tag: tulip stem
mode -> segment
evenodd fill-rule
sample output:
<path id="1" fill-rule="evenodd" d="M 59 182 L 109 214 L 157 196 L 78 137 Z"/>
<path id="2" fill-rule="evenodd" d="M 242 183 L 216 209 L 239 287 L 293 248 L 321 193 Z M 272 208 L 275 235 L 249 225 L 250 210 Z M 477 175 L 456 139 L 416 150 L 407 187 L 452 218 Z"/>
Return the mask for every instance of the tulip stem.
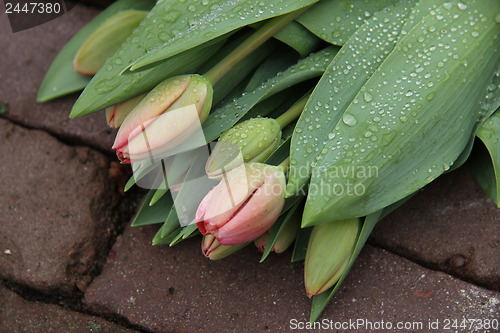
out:
<path id="1" fill-rule="evenodd" d="M 280 164 L 276 167 L 281 168 L 282 172 L 286 174 L 286 172 L 290 164 L 290 157 L 287 157 L 285 160 L 280 163 Z"/>
<path id="2" fill-rule="evenodd" d="M 265 24 L 253 33 L 250 37 L 237 47 L 216 65 L 206 73 L 203 75 L 214 85 L 226 74 L 245 58 L 279 31 L 305 11 L 310 6 L 308 6 L 287 14 L 271 19 Z"/>
<path id="3" fill-rule="evenodd" d="M 278 123 L 281 129 L 282 129 L 299 117 L 303 110 L 310 96 L 310 93 L 308 93 L 298 101 L 289 109 L 284 113 L 277 118 L 276 120 Z"/>

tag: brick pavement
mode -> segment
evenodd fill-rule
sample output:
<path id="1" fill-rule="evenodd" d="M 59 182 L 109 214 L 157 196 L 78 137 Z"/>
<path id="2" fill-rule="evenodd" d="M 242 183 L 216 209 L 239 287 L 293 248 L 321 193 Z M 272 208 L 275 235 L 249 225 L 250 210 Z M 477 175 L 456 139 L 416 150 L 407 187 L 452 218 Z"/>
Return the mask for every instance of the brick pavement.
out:
<path id="1" fill-rule="evenodd" d="M 0 172 L 0 277 L 6 285 L 29 289 L 37 297 L 24 299 L 4 286 L 0 286 L 0 332 L 85 332 L 94 331 L 125 332 L 129 328 L 146 332 L 191 332 L 200 330 L 233 331 L 287 331 L 292 318 L 302 321 L 307 319 L 310 305 L 303 288 L 302 263 L 290 264 L 290 253 L 272 256 L 262 264 L 258 264 L 259 254 L 251 247 L 223 261 L 212 262 L 202 257 L 198 237 L 172 248 L 152 247 L 150 243 L 157 227 L 129 228 L 117 239 L 102 271 L 95 270 L 96 260 L 106 254 L 107 245 L 115 240 L 111 231 L 114 224 L 127 224 L 129 220 L 114 221 L 118 204 L 123 199 L 109 173 L 111 155 L 107 155 L 114 133 L 106 128 L 102 113 L 70 121 L 67 117 L 75 95 L 44 104 L 36 104 L 36 92 L 45 72 L 58 51 L 71 36 L 99 11 L 91 8 L 78 6 L 67 15 L 39 27 L 12 35 L 4 14 L 0 14 L 0 46 L 3 56 L 0 65 L 0 79 L 5 83 L 0 90 L 0 101 L 7 104 L 9 111 L 0 121 L 0 151 L 3 155 Z M 380 223 L 340 291 L 328 306 L 322 318 L 338 321 L 360 318 L 371 320 L 422 322 L 438 319 L 466 317 L 485 319 L 499 317 L 499 271 L 500 213 L 478 187 L 464 169 L 438 180 Z M 68 308 L 52 304 L 51 294 L 68 300 Z"/>

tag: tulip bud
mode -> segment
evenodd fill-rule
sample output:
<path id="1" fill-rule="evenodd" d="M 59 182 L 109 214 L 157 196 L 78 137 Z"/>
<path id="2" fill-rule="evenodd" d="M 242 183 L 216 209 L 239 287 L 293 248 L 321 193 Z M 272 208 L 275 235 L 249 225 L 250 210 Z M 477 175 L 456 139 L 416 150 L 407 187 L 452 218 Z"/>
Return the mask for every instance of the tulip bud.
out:
<path id="1" fill-rule="evenodd" d="M 298 232 L 300 228 L 300 224 L 301 214 L 294 214 L 285 226 L 275 243 L 271 251 L 273 251 L 276 253 L 283 253 L 295 240 Z M 269 237 L 269 231 L 268 231 L 254 241 L 255 245 L 260 252 L 264 252 L 266 247 L 267 242 Z"/>
<path id="2" fill-rule="evenodd" d="M 305 285 L 308 298 L 327 290 L 337 282 L 345 269 L 354 250 L 358 235 L 359 230 L 361 225 L 359 219 L 347 219 L 318 225 L 313 228 L 308 244 L 305 261 L 304 271 L 305 275 Z"/>
<path id="3" fill-rule="evenodd" d="M 197 130 L 200 130 L 200 125 L 207 117 L 211 108 L 213 91 L 210 82 L 202 76 L 193 74 L 173 77 L 166 80 L 154 88 L 128 115 L 121 125 L 112 148 L 116 150 L 117 155 L 122 162 L 129 163 L 142 160 L 156 154 L 162 153 L 177 146 L 184 141 Z"/>
<path id="4" fill-rule="evenodd" d="M 260 162 L 264 162 L 279 145 L 281 138 L 281 130 L 280 126 L 276 120 L 271 118 L 252 118 L 236 125 L 221 135 L 215 147 L 206 164 L 206 172 L 209 177 L 214 178 L 220 177 L 223 172 L 231 169 L 243 163 Z M 237 158 L 241 152 L 241 159 Z"/>
<path id="5" fill-rule="evenodd" d="M 208 258 L 212 260 L 218 260 L 226 257 L 238 251 L 249 244 L 249 242 L 241 244 L 235 245 L 222 245 L 214 236 L 210 235 L 204 235 L 202 241 L 202 251 L 204 255 Z"/>
<path id="6" fill-rule="evenodd" d="M 106 120 L 109 127 L 114 128 L 119 128 L 128 114 L 133 110 L 146 95 L 147 94 L 142 94 L 128 100 L 118 104 L 111 106 L 106 109 Z"/>
<path id="7" fill-rule="evenodd" d="M 110 17 L 94 30 L 85 40 L 81 45 L 73 61 L 73 66 L 75 71 L 82 75 L 92 76 L 102 67 L 107 59 L 115 53 L 123 42 L 131 35 L 133 31 L 147 15 L 148 11 L 129 10 L 122 11 Z"/>
<path id="8" fill-rule="evenodd" d="M 255 239 L 271 228 L 272 225 L 278 217 L 284 205 L 285 176 L 281 168 L 258 163 L 245 164 L 226 173 L 220 183 L 209 192 L 199 205 L 196 215 L 197 226 L 201 233 L 205 235 L 212 234 L 222 245 L 234 245 L 244 243 Z"/>

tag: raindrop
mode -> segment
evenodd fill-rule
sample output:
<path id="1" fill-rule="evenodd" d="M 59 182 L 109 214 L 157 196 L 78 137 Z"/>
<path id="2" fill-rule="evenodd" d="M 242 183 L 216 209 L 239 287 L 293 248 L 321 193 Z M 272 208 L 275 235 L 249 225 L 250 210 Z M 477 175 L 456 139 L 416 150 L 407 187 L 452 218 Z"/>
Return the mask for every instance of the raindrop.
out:
<path id="1" fill-rule="evenodd" d="M 344 113 L 342 120 L 346 125 L 351 126 L 351 127 L 356 125 L 357 124 L 357 120 L 352 114 L 348 113 Z"/>
<path id="2" fill-rule="evenodd" d="M 369 92 L 364 92 L 364 98 L 365 102 L 369 102 L 372 101 L 373 97 Z"/>
<path id="3" fill-rule="evenodd" d="M 165 22 L 169 22 L 170 23 L 174 22 L 181 16 L 181 12 L 176 10 L 172 10 L 165 14 L 164 15 L 162 18 Z"/>

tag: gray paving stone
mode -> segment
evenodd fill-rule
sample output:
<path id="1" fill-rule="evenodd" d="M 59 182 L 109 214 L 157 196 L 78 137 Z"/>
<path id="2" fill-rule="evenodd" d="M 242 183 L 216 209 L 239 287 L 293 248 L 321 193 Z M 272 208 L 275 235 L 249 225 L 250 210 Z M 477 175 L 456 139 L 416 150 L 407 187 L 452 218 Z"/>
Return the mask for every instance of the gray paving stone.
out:
<path id="1" fill-rule="evenodd" d="M 500 290 L 500 211 L 476 183 L 467 168 L 461 168 L 454 172 L 441 177 L 426 187 L 407 203 L 396 211 L 379 222 L 372 235 L 372 241 L 377 245 L 432 268 L 440 270 L 495 290 Z"/>
<path id="2" fill-rule="evenodd" d="M 66 294 L 72 293 L 77 287 L 84 290 L 90 280 L 90 272 L 94 265 L 97 254 L 106 247 L 110 239 L 112 209 L 116 205 L 118 196 L 116 187 L 108 172 L 108 160 L 102 154 L 88 148 L 66 146 L 45 132 L 24 129 L 0 118 L 0 155 L 2 159 L 0 166 L 0 244 L 0 278 L 35 288 L 46 293 L 56 292 Z"/>
<path id="3" fill-rule="evenodd" d="M 30 302 L 25 300 L 10 290 L 0 285 L 0 332 L 5 333 L 60 333 L 64 332 L 73 333 L 86 333 L 90 332 L 113 333 L 133 333 L 134 331 L 117 325 L 100 318 L 83 314 L 66 309 L 56 305 L 46 304 L 38 302 Z"/>
<path id="4" fill-rule="evenodd" d="M 6 14 L 2 11 L 0 15 L 0 48 L 2 52 L 2 59 L 0 63 L 0 79 L 3 83 L 0 92 L 0 101 L 8 106 L 9 111 L 4 117 L 32 128 L 43 129 L 75 142 L 93 146 L 111 152 L 111 146 L 114 139 L 114 132 L 107 128 L 103 112 L 76 119 L 69 119 L 69 113 L 78 95 L 74 94 L 70 96 L 44 103 L 37 103 L 36 98 L 39 87 L 51 63 L 66 42 L 100 11 L 94 8 L 80 5 L 72 9 L 69 13 L 42 25 L 20 32 L 12 33 Z"/>
<path id="5" fill-rule="evenodd" d="M 109 316 L 118 314 L 134 324 L 156 332 L 194 332 L 201 331 L 224 332 L 277 332 L 288 331 L 308 319 L 311 302 L 306 296 L 303 284 L 303 264 L 290 262 L 290 253 L 271 256 L 263 264 L 258 263 L 259 255 L 254 247 L 248 247 L 233 256 L 220 261 L 212 262 L 202 256 L 200 248 L 200 238 L 190 239 L 174 247 L 153 247 L 149 244 L 157 229 L 153 226 L 138 229 L 127 228 L 125 232 L 117 241 L 100 276 L 90 285 L 85 296 L 85 305 L 94 313 Z M 400 321 L 415 321 L 427 325 L 429 320 L 441 320 L 460 317 L 491 319 L 499 316 L 500 294 L 477 287 L 442 273 L 429 270 L 407 260 L 377 248 L 366 246 L 340 291 L 324 313 L 322 319 L 337 322 L 360 319 L 376 322 L 383 320 L 393 323 Z M 368 330 L 358 329 L 338 332 L 365 332 Z M 430 332 L 428 329 L 414 332 Z"/>

